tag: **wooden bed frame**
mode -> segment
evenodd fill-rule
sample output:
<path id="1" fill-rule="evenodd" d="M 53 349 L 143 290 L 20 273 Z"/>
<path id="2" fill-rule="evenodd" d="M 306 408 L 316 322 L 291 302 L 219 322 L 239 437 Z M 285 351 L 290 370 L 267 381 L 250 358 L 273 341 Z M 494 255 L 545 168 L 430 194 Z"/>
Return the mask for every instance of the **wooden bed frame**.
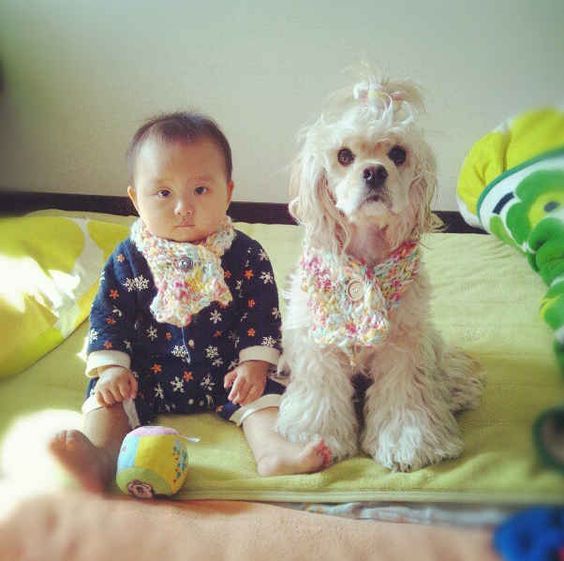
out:
<path id="1" fill-rule="evenodd" d="M 0 215 L 20 215 L 33 211 L 52 208 L 71 211 L 79 211 L 98 212 L 121 215 L 135 215 L 136 211 L 127 196 L 115 196 L 22 191 L 0 190 Z M 288 212 L 287 204 L 283 203 L 251 202 L 234 202 L 230 205 L 228 213 L 234 220 L 252 223 L 283 224 L 294 224 L 295 222 Z M 434 211 L 445 224 L 445 233 L 475 233 L 484 234 L 485 232 L 471 227 L 466 224 L 459 213 L 455 211 Z"/>

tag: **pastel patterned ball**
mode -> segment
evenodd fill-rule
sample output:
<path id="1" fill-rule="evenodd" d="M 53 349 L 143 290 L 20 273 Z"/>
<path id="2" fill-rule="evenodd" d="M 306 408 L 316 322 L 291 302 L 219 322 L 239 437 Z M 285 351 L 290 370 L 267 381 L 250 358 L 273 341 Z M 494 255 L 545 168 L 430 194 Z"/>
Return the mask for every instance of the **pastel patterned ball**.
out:
<path id="1" fill-rule="evenodd" d="M 184 484 L 187 474 L 188 455 L 187 448 L 187 439 L 178 433 L 175 429 L 161 426 L 143 426 L 128 433 L 123 440 L 118 459 L 117 465 L 116 482 L 122 492 L 140 498 L 153 498 L 157 496 L 170 496 L 176 493 Z"/>

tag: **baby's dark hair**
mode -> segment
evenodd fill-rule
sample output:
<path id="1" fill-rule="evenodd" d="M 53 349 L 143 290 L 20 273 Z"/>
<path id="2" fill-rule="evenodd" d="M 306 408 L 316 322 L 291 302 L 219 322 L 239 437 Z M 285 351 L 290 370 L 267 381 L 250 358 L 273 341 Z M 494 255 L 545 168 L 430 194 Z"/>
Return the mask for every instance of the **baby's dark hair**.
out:
<path id="1" fill-rule="evenodd" d="M 232 172 L 232 158 L 231 149 L 228 141 L 218 125 L 210 118 L 202 114 L 194 112 L 176 112 L 159 115 L 148 120 L 136 131 L 129 145 L 127 152 L 127 160 L 130 182 L 133 186 L 136 160 L 140 150 L 145 141 L 152 137 L 167 142 L 182 142 L 191 143 L 201 139 L 209 139 L 215 143 L 224 156 L 227 180 L 231 182 Z"/>

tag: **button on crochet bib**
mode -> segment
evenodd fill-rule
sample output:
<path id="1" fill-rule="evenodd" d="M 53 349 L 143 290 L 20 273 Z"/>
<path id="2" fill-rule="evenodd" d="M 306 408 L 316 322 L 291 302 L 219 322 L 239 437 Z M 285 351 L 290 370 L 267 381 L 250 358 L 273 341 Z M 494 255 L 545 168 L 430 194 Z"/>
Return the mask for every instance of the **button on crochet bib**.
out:
<path id="1" fill-rule="evenodd" d="M 409 283 L 413 281 L 419 269 L 420 257 L 417 241 L 409 241 L 404 243 L 392 253 L 386 261 L 373 267 L 368 266 L 361 261 L 346 255 L 341 257 L 330 252 L 317 250 L 307 245 L 300 263 L 301 285 L 308 298 L 308 306 L 312 314 L 311 334 L 316 343 L 322 346 L 332 345 L 338 347 L 350 356 L 357 347 L 366 347 L 378 345 L 387 337 L 389 330 L 388 312 L 399 305 L 402 294 Z"/>

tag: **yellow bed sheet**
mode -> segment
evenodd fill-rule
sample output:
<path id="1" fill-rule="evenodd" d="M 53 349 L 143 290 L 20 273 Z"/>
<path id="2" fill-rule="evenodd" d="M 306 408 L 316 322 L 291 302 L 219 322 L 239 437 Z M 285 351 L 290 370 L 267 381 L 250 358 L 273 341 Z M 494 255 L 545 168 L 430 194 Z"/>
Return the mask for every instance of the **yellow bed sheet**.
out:
<path id="1" fill-rule="evenodd" d="M 539 318 L 537 307 L 545 287 L 520 255 L 490 236 L 434 234 L 425 239 L 424 259 L 430 273 L 434 291 L 432 306 L 434 321 L 446 339 L 462 347 L 481 361 L 487 370 L 487 385 L 480 408 L 459 416 L 466 450 L 461 458 L 407 474 L 389 472 L 364 456 L 341 462 L 318 474 L 261 478 L 256 473 L 251 454 L 239 429 L 211 414 L 161 417 L 159 422 L 179 429 L 182 433 L 202 438 L 198 444 L 190 444 L 190 474 L 178 498 L 337 502 L 365 500 L 500 502 L 515 503 L 564 502 L 564 478 L 556 472 L 545 469 L 538 462 L 531 442 L 531 424 L 540 412 L 561 400 L 564 388 L 552 354 L 550 334 Z M 86 382 L 81 354 L 88 326 L 84 324 L 56 349 L 19 375 L 0 381 L 0 436 L 16 416 L 45 409 L 80 409 Z M 238 224 L 239 228 L 260 241 L 271 256 L 279 288 L 299 255 L 301 234 L 299 228 L 292 226 Z"/>

